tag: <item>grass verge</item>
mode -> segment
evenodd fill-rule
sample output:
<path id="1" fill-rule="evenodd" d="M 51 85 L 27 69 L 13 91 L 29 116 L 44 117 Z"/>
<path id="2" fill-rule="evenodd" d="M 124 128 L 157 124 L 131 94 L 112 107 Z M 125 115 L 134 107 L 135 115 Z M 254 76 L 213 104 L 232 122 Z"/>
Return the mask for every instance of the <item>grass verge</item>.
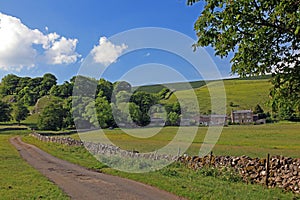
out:
<path id="1" fill-rule="evenodd" d="M 51 182 L 41 174 L 24 161 L 20 156 L 18 152 L 9 142 L 9 138 L 18 135 L 23 135 L 28 133 L 28 130 L 18 130 L 18 127 L 5 126 L 0 126 L 0 192 L 0 199 L 63 199 L 69 199 L 69 197 L 64 194 L 61 189 Z"/>

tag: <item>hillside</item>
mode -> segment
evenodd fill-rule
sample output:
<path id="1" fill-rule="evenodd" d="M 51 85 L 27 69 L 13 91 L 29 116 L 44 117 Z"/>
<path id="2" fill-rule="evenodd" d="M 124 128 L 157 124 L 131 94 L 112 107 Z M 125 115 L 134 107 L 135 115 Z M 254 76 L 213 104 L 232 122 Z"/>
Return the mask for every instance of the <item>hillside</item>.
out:
<path id="1" fill-rule="evenodd" d="M 161 91 L 162 89 L 166 87 L 172 90 L 180 91 L 182 90 L 186 90 L 190 88 L 190 87 L 194 89 L 204 86 L 207 83 L 204 81 L 192 81 L 194 82 L 190 82 L 188 86 L 188 84 L 184 82 L 172 83 L 167 83 L 163 85 L 160 84 L 156 85 L 149 85 L 137 87 L 133 87 L 134 91 L 135 89 L 138 91 L 142 91 L 150 93 L 157 93 Z"/>
<path id="2" fill-rule="evenodd" d="M 269 107 L 266 105 L 269 99 L 269 91 L 271 87 L 271 83 L 270 83 L 269 79 L 253 80 L 248 80 L 233 79 L 229 80 L 224 80 L 224 84 L 226 92 L 227 107 L 227 113 L 230 113 L 231 110 L 252 109 L 258 104 L 266 111 L 270 111 Z M 208 84 L 211 89 L 218 91 L 221 88 L 215 84 L 217 82 L 212 81 L 206 85 L 199 88 L 194 89 L 193 91 L 189 90 L 176 91 L 170 98 L 169 102 L 175 102 L 177 98 L 182 99 L 187 104 L 192 101 L 191 93 L 195 92 L 199 103 L 200 113 L 209 113 L 210 107 L 211 106 L 209 93 L 208 88 Z"/>

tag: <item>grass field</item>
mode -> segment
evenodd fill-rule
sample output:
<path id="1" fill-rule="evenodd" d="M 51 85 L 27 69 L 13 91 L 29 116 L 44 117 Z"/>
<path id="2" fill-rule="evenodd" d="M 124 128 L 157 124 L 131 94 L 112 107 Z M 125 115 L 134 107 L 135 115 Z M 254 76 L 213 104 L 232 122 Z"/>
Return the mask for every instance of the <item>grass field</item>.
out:
<path id="1" fill-rule="evenodd" d="M 255 80 L 242 80 L 235 79 L 231 80 L 224 80 L 224 87 L 225 87 L 227 106 L 226 104 L 227 114 L 232 110 L 253 109 L 258 104 L 263 108 L 265 112 L 270 111 L 269 107 L 266 105 L 268 101 L 269 97 L 269 93 L 271 86 L 269 79 Z M 171 97 L 169 101 L 173 102 L 177 99 L 182 99 L 185 105 L 189 105 L 193 101 L 191 93 L 195 93 L 197 97 L 201 114 L 202 113 L 209 113 L 209 110 L 211 110 L 211 98 L 209 92 L 209 88 L 214 91 L 217 91 L 221 89 L 220 86 L 215 84 L 215 82 L 209 82 L 208 84 L 199 88 L 192 90 L 184 90 L 175 92 Z M 229 105 L 232 102 L 233 107 Z M 195 108 L 189 108 L 192 110 Z"/>
<path id="2" fill-rule="evenodd" d="M 223 128 L 221 135 L 213 150 L 214 154 L 219 155 L 237 155 L 235 156 L 245 155 L 253 157 L 264 157 L 269 153 L 272 155 L 281 155 L 293 157 L 300 157 L 300 123 L 275 123 L 277 124 L 228 126 Z M 105 143 L 105 137 L 109 138 L 109 140 L 117 146 L 127 150 L 136 150 L 140 152 L 149 152 L 158 150 L 169 143 L 174 137 L 179 127 L 165 127 L 157 134 L 151 137 L 146 138 L 150 133 L 154 133 L 158 130 L 155 128 L 150 128 L 138 129 L 134 131 L 130 130 L 124 130 L 135 135 L 138 133 L 140 138 L 131 136 L 119 129 L 113 130 L 104 130 L 105 136 L 98 131 L 80 134 L 81 138 L 87 141 L 92 141 Z M 199 127 L 195 138 L 187 153 L 193 155 L 197 155 L 201 146 L 208 128 L 206 127 Z M 194 129 L 190 127 L 182 127 L 187 136 Z M 69 135 L 76 139 L 80 139 L 78 134 Z"/>
<path id="3" fill-rule="evenodd" d="M 70 147 L 65 145 L 61 145 L 53 143 L 44 143 L 28 136 L 22 138 L 27 142 L 31 143 L 56 156 L 74 163 L 90 168 L 101 170 L 102 172 L 127 178 L 148 184 L 190 199 L 256 199 L 295 199 L 299 197 L 291 193 L 284 192 L 280 189 L 266 189 L 265 187 L 258 185 L 249 185 L 242 182 L 233 175 L 217 177 L 215 177 L 213 173 L 210 173 L 205 170 L 195 171 L 190 170 L 178 163 L 173 164 L 161 170 L 142 174 L 126 173 L 112 169 L 100 163 L 93 157 L 82 147 Z"/>
<path id="4" fill-rule="evenodd" d="M 161 170 L 142 174 L 131 174 L 122 172 L 109 168 L 96 160 L 84 147 L 72 147 L 51 143 L 43 143 L 27 135 L 27 130 L 21 130 L 6 129 L 1 125 L 0 134 L 0 151 L 1 155 L 0 188 L 0 193 L 1 199 L 66 199 L 67 197 L 54 185 L 25 163 L 20 157 L 15 149 L 9 144 L 8 139 L 15 135 L 22 135 L 23 141 L 31 143 L 52 154 L 58 157 L 89 168 L 101 170 L 102 172 L 128 178 L 149 184 L 187 198 L 192 199 L 295 199 L 300 197 L 291 193 L 284 192 L 279 189 L 268 189 L 259 185 L 248 185 L 231 175 L 227 176 L 215 177 L 214 173 L 209 173 L 205 170 L 195 171 L 190 170 L 179 164 L 173 164 Z M 300 124 L 292 123 L 286 123 L 282 124 L 257 126 L 235 126 L 225 127 L 218 144 L 213 151 L 225 154 L 240 154 L 242 149 L 246 149 L 246 154 L 251 153 L 254 155 L 265 155 L 260 148 L 268 151 L 281 146 L 281 150 L 285 155 L 290 154 L 298 155 L 299 150 L 297 147 L 300 140 L 299 132 Z M 160 142 L 164 144 L 173 138 L 176 131 L 176 127 L 168 127 L 156 136 L 151 137 L 149 144 L 155 145 Z M 139 140 L 134 141 L 119 130 L 107 130 L 106 133 L 113 141 L 125 144 L 129 141 L 138 144 Z M 189 152 L 197 151 L 203 137 L 206 128 L 200 128 L 194 142 Z M 151 129 L 145 129 L 143 134 L 147 134 Z M 238 145 L 241 149 L 231 148 Z M 139 146 L 145 146 L 146 142 Z"/>
<path id="5" fill-rule="evenodd" d="M 137 88 L 135 87 L 132 88 L 135 89 L 138 91 L 142 91 L 150 93 L 159 93 L 162 89 L 166 87 L 170 89 L 170 90 L 174 90 L 178 91 L 182 90 L 186 90 L 190 88 L 198 88 L 203 86 L 207 83 L 204 81 L 196 81 L 188 83 L 185 82 L 173 83 L 169 83 L 162 85 L 153 85 L 141 86 Z"/>
<path id="6" fill-rule="evenodd" d="M 10 200 L 13 199 L 69 199 L 58 187 L 48 180 L 37 171 L 27 164 L 20 156 L 18 152 L 9 142 L 9 138 L 18 135 L 24 135 L 28 133 L 28 130 L 19 129 L 19 127 L 5 126 L 1 125 L 0 128 L 0 194 L 0 199 Z"/>
<path id="7" fill-rule="evenodd" d="M 214 177 L 213 173 L 211 174 L 204 171 L 192 171 L 179 164 L 173 164 L 161 170 L 142 174 L 131 174 L 118 171 L 111 169 L 100 163 L 93 157 L 82 147 L 70 147 L 63 145 L 41 142 L 33 138 L 25 136 L 24 140 L 38 146 L 48 152 L 56 156 L 74 163 L 90 168 L 101 170 L 102 172 L 124 177 L 143 182 L 191 199 L 296 199 L 300 196 L 283 192 L 279 189 L 266 189 L 262 186 L 258 185 L 248 185 L 232 177 Z M 224 127 L 221 137 L 213 150 L 216 155 L 247 155 L 253 157 L 265 157 L 267 153 L 271 153 L 271 155 L 280 154 L 285 156 L 300 157 L 300 136 L 299 132 L 300 128 L 300 123 L 278 123 L 278 124 L 235 126 Z M 126 134 L 121 130 L 105 130 L 106 136 L 117 145 L 129 150 L 133 149 L 143 151 L 147 151 L 159 148 L 167 144 L 174 136 L 177 130 L 177 127 L 166 127 L 158 134 L 147 139 L 137 138 L 132 137 Z M 198 131 L 197 135 L 188 153 L 193 155 L 198 153 L 201 144 L 205 135 L 207 128 L 201 127 Z M 150 128 L 148 129 L 140 129 L 139 133 L 145 136 L 156 129 Z M 102 140 L 97 132 L 93 132 L 89 135 L 91 140 L 97 139 Z M 77 134 L 73 134 L 72 137 L 79 139 Z M 190 127 L 183 128 L 188 132 Z"/>

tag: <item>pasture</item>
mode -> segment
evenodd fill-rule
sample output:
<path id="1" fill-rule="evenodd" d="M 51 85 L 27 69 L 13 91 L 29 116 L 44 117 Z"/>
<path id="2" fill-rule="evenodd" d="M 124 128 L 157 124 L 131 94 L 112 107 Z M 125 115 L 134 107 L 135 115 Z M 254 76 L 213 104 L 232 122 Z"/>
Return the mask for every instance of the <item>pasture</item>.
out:
<path id="1" fill-rule="evenodd" d="M 233 174 L 229 174 L 222 176 L 218 176 L 212 171 L 205 169 L 197 171 L 193 171 L 177 163 L 171 165 L 161 170 L 142 174 L 132 174 L 118 171 L 110 168 L 99 162 L 82 147 L 73 147 L 52 143 L 44 143 L 34 138 L 25 135 L 22 140 L 34 144 L 44 150 L 58 157 L 80 165 L 107 173 L 143 182 L 185 197 L 192 199 L 292 199 L 296 199 L 300 197 L 291 193 L 283 192 L 280 188 L 272 189 L 267 189 L 263 186 L 257 185 L 246 184 L 242 182 Z M 274 155 L 280 155 L 296 157 L 300 157 L 300 131 L 300 123 L 279 123 L 277 124 L 234 126 L 224 127 L 221 136 L 213 150 L 214 154 L 219 155 L 247 155 L 253 157 L 265 157 L 267 153 Z M 176 127 L 166 127 L 157 134 L 149 138 L 138 138 L 127 135 L 121 129 L 111 130 L 105 130 L 105 135 L 116 145 L 129 150 L 137 150 L 141 152 L 145 152 L 157 149 L 169 143 L 175 136 L 177 129 Z M 207 129 L 204 127 L 200 127 L 194 140 L 187 153 L 193 155 L 198 153 Z M 150 131 L 158 131 L 153 128 L 145 128 L 138 131 L 142 137 L 149 136 Z M 87 134 L 89 134 L 90 140 L 97 140 L 101 141 L 101 135 L 95 131 Z M 79 139 L 79 134 L 72 134 L 73 138 Z M 184 129 L 187 133 L 191 127 L 185 127 Z"/>
<path id="2" fill-rule="evenodd" d="M 213 149 L 214 155 L 232 155 L 237 156 L 246 155 L 252 157 L 264 157 L 269 153 L 272 155 L 281 155 L 293 157 L 300 157 L 300 123 L 290 123 L 280 123 L 260 125 L 239 125 L 224 127 L 219 139 Z M 169 143 L 175 136 L 178 130 L 178 127 L 166 127 L 158 131 L 158 128 L 144 128 L 131 130 L 127 129 L 121 130 L 121 129 L 97 131 L 77 134 L 71 134 L 70 137 L 77 139 L 83 139 L 86 141 L 90 141 L 106 143 L 107 138 L 115 145 L 127 150 L 135 150 L 141 152 L 150 152 L 158 150 Z M 190 155 L 197 155 L 202 144 L 208 128 L 206 127 L 199 127 L 193 142 L 186 153 Z M 191 132 L 196 128 L 193 127 L 182 127 L 183 134 L 187 134 L 183 136 L 182 142 L 188 142 L 189 139 L 184 140 L 184 136 L 189 137 Z M 125 133 L 127 132 L 135 136 L 132 136 Z M 150 137 L 146 137 L 152 134 L 156 134 Z"/>
<path id="3" fill-rule="evenodd" d="M 265 112 L 270 111 L 269 107 L 267 106 L 271 84 L 269 79 L 251 80 L 244 80 L 235 79 L 231 80 L 223 80 L 226 96 L 226 107 L 228 114 L 232 110 L 253 109 L 258 104 L 263 108 Z M 209 113 L 211 109 L 211 98 L 209 90 L 213 91 L 216 95 L 220 94 L 222 87 L 214 81 L 212 81 L 201 87 L 191 90 L 183 90 L 175 92 L 170 98 L 168 102 L 174 102 L 178 99 L 181 99 L 182 104 L 186 106 L 187 111 L 192 112 L 195 108 L 188 105 L 194 102 L 193 97 L 194 93 L 196 95 L 199 107 L 201 113 Z"/>

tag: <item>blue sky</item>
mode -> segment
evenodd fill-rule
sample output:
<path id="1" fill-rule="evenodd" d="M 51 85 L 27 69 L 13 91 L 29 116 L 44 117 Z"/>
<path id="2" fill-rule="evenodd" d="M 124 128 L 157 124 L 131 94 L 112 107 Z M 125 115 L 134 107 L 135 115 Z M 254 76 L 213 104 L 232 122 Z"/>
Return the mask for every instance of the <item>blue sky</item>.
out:
<path id="1" fill-rule="evenodd" d="M 12 0 L 8 1 L 0 0 L 0 70 L 0 78 L 11 72 L 20 76 L 41 76 L 47 72 L 55 74 L 60 84 L 77 74 L 86 57 L 93 49 L 95 59 L 98 54 L 98 61 L 107 67 L 104 77 L 114 81 L 138 65 L 146 66 L 150 63 L 159 63 L 175 69 L 188 80 L 202 79 L 201 75 L 197 75 L 185 60 L 167 52 L 150 48 L 124 54 L 122 54 L 128 47 L 125 39 L 118 44 L 111 41 L 111 37 L 122 32 L 136 28 L 151 27 L 159 27 L 174 30 L 184 34 L 196 40 L 193 24 L 199 15 L 203 5 L 199 3 L 192 6 L 186 6 L 186 0 L 143 1 L 139 0 L 124 1 L 76 0 L 45 0 L 41 1 L 33 0 Z M 210 48 L 205 48 L 218 68 L 223 77 L 228 77 L 230 73 L 229 58 L 223 60 L 214 56 L 214 51 Z M 140 76 L 154 76 L 155 67 L 146 72 Z M 111 48 L 109 52 L 114 55 L 103 54 L 104 47 Z M 166 78 L 166 82 L 177 81 L 171 79 Z M 141 79 L 139 84 L 143 84 Z M 154 80 L 151 82 L 159 82 Z"/>

